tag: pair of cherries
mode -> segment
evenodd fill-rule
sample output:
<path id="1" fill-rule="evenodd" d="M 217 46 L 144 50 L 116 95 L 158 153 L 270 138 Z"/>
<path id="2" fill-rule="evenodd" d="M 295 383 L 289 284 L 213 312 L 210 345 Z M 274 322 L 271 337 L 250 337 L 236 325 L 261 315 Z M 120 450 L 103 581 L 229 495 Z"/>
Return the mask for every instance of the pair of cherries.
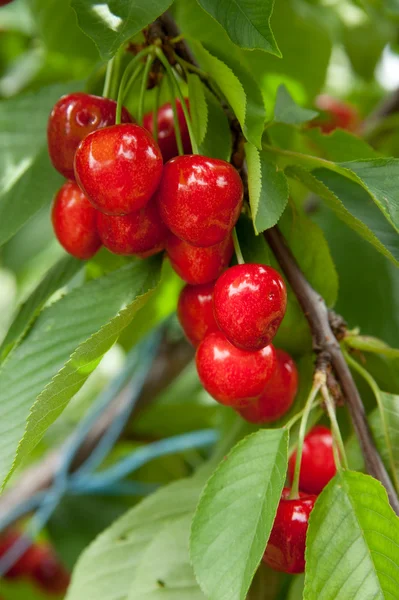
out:
<path id="1" fill-rule="evenodd" d="M 46 544 L 32 544 L 4 575 L 5 579 L 29 579 L 38 587 L 48 594 L 60 595 L 65 593 L 68 587 L 70 579 L 69 574 L 59 560 L 50 546 Z M 0 536 L 0 558 L 6 554 L 21 537 L 19 531 L 13 529 L 7 531 Z"/>
<path id="2" fill-rule="evenodd" d="M 333 443 L 331 432 L 328 428 L 321 426 L 315 426 L 305 438 L 302 452 L 299 484 L 300 490 L 298 498 L 290 499 L 290 488 L 284 488 L 266 550 L 263 559 L 273 569 L 289 573 L 300 573 L 304 571 L 305 565 L 305 557 L 306 537 L 310 515 L 319 494 L 336 473 L 336 468 L 332 449 Z M 289 459 L 288 472 L 291 483 L 294 476 L 296 457 L 295 451 Z"/>

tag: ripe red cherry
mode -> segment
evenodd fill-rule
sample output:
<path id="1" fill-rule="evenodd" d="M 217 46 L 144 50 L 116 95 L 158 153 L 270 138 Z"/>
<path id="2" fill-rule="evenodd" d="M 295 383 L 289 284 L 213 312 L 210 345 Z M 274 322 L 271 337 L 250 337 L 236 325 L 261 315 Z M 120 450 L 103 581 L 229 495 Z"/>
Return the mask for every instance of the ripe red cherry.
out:
<path id="1" fill-rule="evenodd" d="M 30 575 L 34 582 L 43 590 L 50 594 L 65 594 L 70 581 L 70 576 L 55 554 L 52 549 L 44 545 L 34 545 L 32 549 L 30 560 Z"/>
<path id="2" fill-rule="evenodd" d="M 305 566 L 305 548 L 306 536 L 310 514 L 318 496 L 299 493 L 298 499 L 289 499 L 290 489 L 284 488 L 268 543 L 264 554 L 263 559 L 269 566 L 275 570 L 293 574 L 304 572 Z"/>
<path id="3" fill-rule="evenodd" d="M 340 100 L 325 94 L 317 97 L 315 104 L 324 113 L 321 119 L 314 120 L 311 124 L 312 127 L 320 127 L 323 133 L 329 133 L 338 128 L 354 132 L 357 130 L 360 120 L 357 110 L 352 106 Z"/>
<path id="4" fill-rule="evenodd" d="M 0 0 L 0 7 L 2 6 L 6 6 L 5 5 L 10 3 L 14 0 Z"/>
<path id="5" fill-rule="evenodd" d="M 169 228 L 175 235 L 191 244 L 202 247 L 212 246 L 222 241 L 232 230 L 239 216 L 241 208 L 243 195 L 243 186 L 238 172 L 228 163 L 222 160 L 196 155 L 187 155 L 174 158 L 165 164 L 158 197 L 161 216 Z"/>
<path id="6" fill-rule="evenodd" d="M 305 436 L 303 447 L 299 484 L 300 489 L 305 492 L 313 494 L 319 494 L 323 489 L 336 474 L 336 467 L 333 452 L 333 438 L 330 430 L 323 426 L 316 426 Z M 296 457 L 296 450 L 289 459 L 289 473 L 291 482 L 294 476 Z"/>
<path id="7" fill-rule="evenodd" d="M 248 405 L 238 411 L 243 418 L 248 421 L 254 423 L 261 423 L 272 422 L 280 418 L 289 410 L 293 403 L 297 392 L 298 384 L 298 372 L 294 360 L 285 352 L 279 349 L 276 349 L 277 364 L 272 376 L 260 397 Z"/>
<path id="8" fill-rule="evenodd" d="M 205 248 L 194 246 L 178 238 L 171 233 L 167 236 L 166 249 L 172 265 L 174 269 L 183 280 L 193 285 L 205 284 L 215 280 L 228 266 L 234 251 L 234 247 L 231 235 L 226 238 L 216 245 Z"/>
<path id="9" fill-rule="evenodd" d="M 220 276 L 216 283 L 214 293 L 214 310 L 217 323 L 231 343 L 244 350 L 257 350 L 269 344 L 275 335 L 285 313 L 286 307 L 286 288 L 283 280 L 277 271 L 271 267 L 260 264 L 244 264 L 231 267 Z"/>
<path id="10" fill-rule="evenodd" d="M 83 93 L 75 93 L 64 96 L 55 104 L 49 117 L 47 133 L 49 155 L 55 168 L 68 179 L 75 179 L 74 168 L 74 158 L 77 148 L 82 140 L 90 133 L 98 129 L 115 124 L 116 108 L 116 102 L 109 99 Z M 127 110 L 123 108 L 122 113 L 122 123 L 129 123 L 133 120 Z"/>
<path id="11" fill-rule="evenodd" d="M 80 259 L 89 259 L 97 252 L 101 245 L 101 241 L 97 229 L 96 220 L 97 212 L 84 194 L 75 182 L 69 181 L 62 186 L 55 198 L 52 210 L 52 221 L 55 233 L 60 243 L 68 253 Z"/>
<path id="12" fill-rule="evenodd" d="M 111 216 L 97 212 L 97 225 L 99 234 L 104 246 L 114 253 L 125 255 L 135 254 L 145 258 L 163 250 L 167 233 L 167 229 L 159 215 L 156 203 L 154 198 L 140 210 L 123 216 Z"/>
<path id="13" fill-rule="evenodd" d="M 9 569 L 3 576 L 8 579 L 14 579 L 23 577 L 29 574 L 30 558 L 32 550 L 32 546 L 30 546 Z M 17 531 L 13 530 L 9 530 L 1 534 L 0 539 L 0 559 L 5 555 L 20 538 L 21 534 Z"/>
<path id="14" fill-rule="evenodd" d="M 274 347 L 270 345 L 256 352 L 248 352 L 238 349 L 229 342 L 221 331 L 210 333 L 205 337 L 197 349 L 196 358 L 197 371 L 202 384 L 209 394 L 220 403 L 234 407 L 243 406 L 253 399 L 260 395 L 271 376 L 276 365 L 276 356 Z"/>
<path id="15" fill-rule="evenodd" d="M 158 109 L 158 143 L 165 163 L 178 155 L 178 149 L 176 139 L 174 124 L 174 117 L 171 103 L 167 103 Z M 181 103 L 179 99 L 176 99 L 176 106 L 184 153 L 189 155 L 192 150 L 188 129 Z M 143 125 L 152 135 L 154 132 L 153 111 L 145 115 L 143 121 Z M 186 104 L 189 109 L 189 102 L 186 98 Z"/>
<path id="16" fill-rule="evenodd" d="M 190 285 L 186 285 L 182 290 L 180 294 L 177 309 L 177 315 L 181 325 L 189 341 L 196 347 L 204 338 L 209 333 L 218 329 L 213 312 L 212 296 L 214 283 L 206 283 L 208 284 L 194 286 Z"/>
<path id="17" fill-rule="evenodd" d="M 89 134 L 80 144 L 75 155 L 75 174 L 77 181 L 94 206 L 103 213 L 111 215 L 124 215 L 140 209 L 146 204 L 157 189 L 162 173 L 162 157 L 158 146 L 155 141 L 145 129 L 135 124 L 122 124 L 101 129 Z"/>

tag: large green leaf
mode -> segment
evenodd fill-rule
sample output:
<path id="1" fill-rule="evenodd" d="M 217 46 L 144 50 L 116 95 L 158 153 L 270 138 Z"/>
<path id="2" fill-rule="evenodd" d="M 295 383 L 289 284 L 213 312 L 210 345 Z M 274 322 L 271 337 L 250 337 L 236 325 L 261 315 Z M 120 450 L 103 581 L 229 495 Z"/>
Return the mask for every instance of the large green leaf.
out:
<path id="1" fill-rule="evenodd" d="M 264 50 L 281 57 L 281 55 L 270 27 L 270 21 L 274 5 L 274 0 L 266 0 L 260 3 L 258 0 L 197 0 L 203 9 L 208 12 L 211 16 L 223 26 L 231 40 L 240 47 L 253 50 L 254 49 Z"/>
<path id="2" fill-rule="evenodd" d="M 327 135 L 321 132 L 320 127 L 302 130 L 303 135 L 310 140 L 312 147 L 316 146 L 326 159 L 333 161 L 349 161 L 362 159 L 377 158 L 379 155 L 365 140 L 343 129 L 337 129 Z"/>
<path id="3" fill-rule="evenodd" d="M 122 44 L 138 33 L 168 9 L 173 0 L 147 0 L 143 2 L 139 0 L 107 0 L 100 3 L 96 0 L 71 0 L 71 6 L 75 9 L 80 27 L 89 37 L 93 39 L 104 59 L 109 59 L 114 55 Z"/>
<path id="4" fill-rule="evenodd" d="M 87 548 L 80 558 L 73 573 L 72 581 L 66 600 L 79 600 L 93 598 L 97 600 L 126 600 L 138 567 L 146 550 L 165 525 L 187 516 L 191 516 L 194 511 L 203 482 L 194 478 L 182 480 L 171 484 L 153 494 L 129 511 L 106 530 Z"/>
<path id="5" fill-rule="evenodd" d="M 198 145 L 200 145 L 204 140 L 207 131 L 208 123 L 208 107 L 205 96 L 205 89 L 203 84 L 198 76 L 194 74 L 188 74 L 188 89 L 190 104 L 190 112 L 194 134 Z"/>
<path id="6" fill-rule="evenodd" d="M 196 576 L 208 600 L 241 600 L 245 598 L 257 567 L 264 552 L 271 529 L 284 483 L 287 465 L 288 433 L 282 429 L 262 430 L 249 436 L 237 444 L 212 475 L 203 491 L 193 520 L 190 545 L 192 562 Z"/>
<path id="7" fill-rule="evenodd" d="M 137 260 L 128 265 L 101 278 L 89 282 L 74 290 L 49 307 L 43 310 L 29 334 L 4 363 L 0 371 L 0 480 L 3 481 L 34 447 L 48 427 L 60 414 L 70 399 L 79 389 L 105 353 L 117 339 L 122 329 L 128 325 L 136 312 L 144 303 L 148 295 L 158 283 L 160 271 L 160 260 L 156 258 L 148 261 Z"/>
<path id="8" fill-rule="evenodd" d="M 276 164 L 271 161 L 269 155 L 261 151 L 259 151 L 252 144 L 246 143 L 245 149 L 248 171 L 248 181 L 249 195 L 253 221 L 256 234 L 260 233 L 276 224 L 281 216 L 288 201 L 289 190 L 287 180 L 283 172 L 278 170 Z"/>
<path id="9" fill-rule="evenodd" d="M 349 471 L 338 474 L 323 491 L 319 497 L 311 514 L 307 538 L 305 587 L 304 600 L 355 600 L 396 598 L 399 587 L 399 521 L 389 504 L 386 492 L 380 483 L 366 475 Z"/>
<path id="10" fill-rule="evenodd" d="M 276 102 L 274 112 L 274 121 L 291 125 L 299 125 L 313 119 L 319 115 L 316 111 L 304 108 L 300 106 L 295 102 L 284 84 L 279 86 L 277 91 Z"/>
<path id="11" fill-rule="evenodd" d="M 231 156 L 232 148 L 232 135 L 227 117 L 223 109 L 218 101 L 213 94 L 209 90 L 205 88 L 205 97 L 207 105 L 207 128 L 205 136 L 199 147 L 200 153 L 206 156 L 223 159 L 229 161 Z"/>

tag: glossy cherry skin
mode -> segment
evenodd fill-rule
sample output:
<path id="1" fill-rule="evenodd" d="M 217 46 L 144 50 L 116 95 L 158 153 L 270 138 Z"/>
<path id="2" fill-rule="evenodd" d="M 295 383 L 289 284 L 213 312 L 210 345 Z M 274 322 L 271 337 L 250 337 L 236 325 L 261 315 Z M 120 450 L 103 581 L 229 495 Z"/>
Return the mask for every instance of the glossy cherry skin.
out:
<path id="1" fill-rule="evenodd" d="M 150 199 L 157 189 L 162 173 L 163 166 L 162 157 L 158 146 L 147 130 L 135 124 L 122 124 L 101 129 L 89 134 L 80 144 L 75 154 L 75 175 L 77 181 L 92 203 L 101 212 L 111 215 L 124 215 L 141 209 Z"/>
<path id="2" fill-rule="evenodd" d="M 212 296 L 214 283 L 208 283 L 206 284 L 193 286 L 188 284 L 183 288 L 180 294 L 177 309 L 177 316 L 186 336 L 193 346 L 197 347 L 207 334 L 219 330 L 214 317 L 213 310 Z"/>
<path id="3" fill-rule="evenodd" d="M 168 227 L 175 235 L 193 245 L 204 247 L 212 246 L 220 242 L 229 235 L 237 220 L 241 210 L 243 194 L 243 187 L 239 174 L 230 164 L 225 161 L 198 155 L 186 155 L 172 159 L 165 165 L 158 196 L 161 216 Z"/>
<path id="4" fill-rule="evenodd" d="M 74 93 L 62 97 L 54 106 L 49 118 L 47 131 L 49 155 L 55 168 L 68 179 L 74 179 L 74 158 L 77 148 L 82 140 L 90 133 L 98 129 L 115 124 L 116 108 L 116 102 L 109 99 L 83 93 Z M 121 120 L 124 124 L 134 121 L 127 110 L 123 107 Z"/>
<path id="5" fill-rule="evenodd" d="M 176 139 L 174 124 L 174 117 L 171 103 L 166 103 L 158 109 L 158 143 L 163 157 L 164 163 L 179 155 Z M 179 99 L 176 99 L 176 106 L 182 141 L 184 154 L 190 154 L 192 150 L 188 129 L 181 103 Z M 145 115 L 143 121 L 143 125 L 152 135 L 154 132 L 154 126 L 153 111 Z M 186 98 L 186 104 L 189 109 L 189 102 Z"/>
<path id="6" fill-rule="evenodd" d="M 178 238 L 171 233 L 167 236 L 166 249 L 173 268 L 184 281 L 193 285 L 198 285 L 208 283 L 214 281 L 228 266 L 234 251 L 234 247 L 231 235 L 226 238 L 216 245 L 204 248 L 192 245 Z"/>
<path id="7" fill-rule="evenodd" d="M 156 203 L 153 199 L 140 210 L 123 216 L 111 216 L 97 212 L 97 226 L 100 237 L 105 247 L 115 254 L 128 255 L 135 254 L 145 258 L 163 250 L 167 234 L 167 229 L 159 215 Z"/>
<path id="8" fill-rule="evenodd" d="M 302 491 L 313 494 L 319 494 L 323 489 L 336 474 L 336 467 L 333 452 L 333 440 L 331 432 L 327 427 L 321 426 L 315 426 L 306 436 L 304 440 L 301 464 L 299 486 Z M 296 457 L 296 451 L 290 456 L 288 470 L 291 482 L 294 476 Z"/>
<path id="9" fill-rule="evenodd" d="M 70 581 L 70 575 L 61 563 L 58 558 L 50 547 L 43 545 L 34 545 L 32 549 L 30 560 L 30 575 L 36 585 L 49 594 L 65 594 Z"/>
<path id="10" fill-rule="evenodd" d="M 276 349 L 277 364 L 272 376 L 260 397 L 238 411 L 243 418 L 250 422 L 259 424 L 263 423 L 272 422 L 282 417 L 291 407 L 295 399 L 298 387 L 298 372 L 294 360 L 285 352 L 279 349 Z"/>
<path id="11" fill-rule="evenodd" d="M 300 493 L 298 499 L 289 499 L 290 489 L 284 488 L 268 543 L 264 554 L 263 559 L 269 566 L 275 570 L 293 574 L 304 572 L 305 566 L 305 550 L 306 536 L 310 514 L 318 496 Z"/>
<path id="12" fill-rule="evenodd" d="M 360 121 L 359 115 L 356 109 L 352 106 L 342 101 L 325 94 L 317 96 L 315 104 L 323 113 L 322 118 L 312 121 L 311 126 L 314 127 L 320 127 L 322 132 L 327 134 L 338 128 L 354 132 L 358 129 Z"/>
<path id="13" fill-rule="evenodd" d="M 248 352 L 238 349 L 229 342 L 222 332 L 218 331 L 208 334 L 199 345 L 196 354 L 196 362 L 198 374 L 202 384 L 206 390 L 214 399 L 223 404 L 237 408 L 245 405 L 260 394 L 271 377 L 276 365 L 276 356 L 274 347 L 270 345 L 256 352 Z"/>
<path id="14" fill-rule="evenodd" d="M 97 252 L 101 245 L 101 240 L 97 230 L 96 220 L 97 216 L 97 212 L 79 187 L 75 182 L 69 181 L 64 184 L 56 195 L 53 205 L 52 212 L 52 221 L 54 230 L 59 242 L 67 252 L 79 259 L 89 259 Z"/>
<path id="15" fill-rule="evenodd" d="M 249 263 L 234 266 L 223 273 L 216 282 L 214 293 L 214 310 L 217 323 L 231 343 L 244 350 L 257 350 L 269 344 L 275 335 L 285 313 L 287 298 L 286 288 L 283 280 L 279 273 L 271 267 L 260 264 Z"/>

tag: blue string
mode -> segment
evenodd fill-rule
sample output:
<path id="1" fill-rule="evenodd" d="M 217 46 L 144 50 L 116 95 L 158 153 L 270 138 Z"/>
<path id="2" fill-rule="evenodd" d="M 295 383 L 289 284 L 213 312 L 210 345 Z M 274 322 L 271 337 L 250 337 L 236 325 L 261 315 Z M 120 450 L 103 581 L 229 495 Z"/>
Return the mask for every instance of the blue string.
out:
<path id="1" fill-rule="evenodd" d="M 159 488 L 161 484 L 153 483 L 148 483 L 137 481 L 122 481 L 120 482 L 116 482 L 111 486 L 102 487 L 99 485 L 92 489 L 87 490 L 87 493 L 91 495 L 114 496 L 143 496 L 151 494 Z M 86 493 L 85 486 L 80 484 L 70 488 L 69 493 L 76 495 L 82 495 Z"/>
<path id="2" fill-rule="evenodd" d="M 21 503 L 14 508 L 6 514 L 0 520 L 0 532 L 6 529 L 9 525 L 13 523 L 25 515 L 36 509 L 40 506 L 49 491 L 47 490 L 43 492 L 39 492 L 24 502 Z"/>

